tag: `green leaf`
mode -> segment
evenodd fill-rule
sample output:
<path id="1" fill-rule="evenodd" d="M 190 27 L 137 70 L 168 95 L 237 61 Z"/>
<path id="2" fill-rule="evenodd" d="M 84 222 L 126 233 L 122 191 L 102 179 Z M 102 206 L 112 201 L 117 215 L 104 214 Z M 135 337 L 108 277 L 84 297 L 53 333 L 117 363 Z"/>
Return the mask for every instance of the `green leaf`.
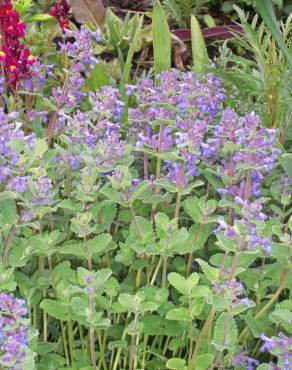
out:
<path id="1" fill-rule="evenodd" d="M 218 350 L 229 349 L 237 343 L 238 333 L 237 326 L 235 320 L 232 315 L 224 311 L 218 318 L 216 322 L 214 330 L 213 343 Z"/>
<path id="2" fill-rule="evenodd" d="M 278 325 L 281 325 L 287 332 L 292 333 L 292 300 L 285 300 L 281 302 L 276 304 L 276 309 L 269 315 L 269 319 L 274 322 Z"/>
<path id="3" fill-rule="evenodd" d="M 191 35 L 192 53 L 194 69 L 195 71 L 200 72 L 204 70 L 207 64 L 208 66 L 209 63 L 209 59 L 205 42 L 198 22 L 195 16 L 191 14 Z"/>
<path id="4" fill-rule="evenodd" d="M 192 321 L 192 317 L 190 316 L 189 312 L 186 308 L 182 307 L 178 308 L 175 308 L 168 311 L 166 315 L 166 319 L 170 320 L 185 321 Z"/>
<path id="5" fill-rule="evenodd" d="M 196 259 L 196 262 L 198 262 L 203 272 L 207 278 L 211 281 L 217 281 L 219 277 L 220 271 L 220 269 L 219 268 L 215 268 L 209 265 L 208 263 L 201 259 Z"/>
<path id="6" fill-rule="evenodd" d="M 214 27 L 216 27 L 216 23 L 213 17 L 208 14 L 205 14 L 204 17 L 204 21 L 207 25 L 209 28 Z"/>
<path id="7" fill-rule="evenodd" d="M 79 242 L 73 243 L 74 242 L 69 242 L 65 244 L 64 244 L 59 251 L 60 254 L 66 255 L 75 256 L 79 258 L 86 258 L 85 253 L 84 247 L 84 243 L 83 242 Z"/>
<path id="8" fill-rule="evenodd" d="M 183 370 L 186 369 L 186 361 L 184 359 L 176 358 L 172 358 L 167 361 L 166 364 L 167 369 L 179 370 Z"/>
<path id="9" fill-rule="evenodd" d="M 163 71 L 171 68 L 171 37 L 169 28 L 167 20 L 164 12 L 160 2 L 156 0 L 153 10 L 152 24 L 153 40 L 154 64 L 155 75 L 159 74 Z"/>
<path id="10" fill-rule="evenodd" d="M 196 360 L 195 369 L 193 370 L 205 370 L 209 368 L 212 364 L 214 360 L 214 355 L 212 354 L 206 353 L 208 354 L 202 354 L 197 356 Z"/>
<path id="11" fill-rule="evenodd" d="M 200 223 L 201 221 L 202 212 L 201 211 L 199 200 L 197 197 L 189 197 L 185 200 L 184 205 L 184 207 L 186 211 L 189 215 L 195 222 Z"/>
<path id="12" fill-rule="evenodd" d="M 48 145 L 46 139 L 37 139 L 35 144 L 34 153 L 35 157 L 37 157 L 42 158 L 43 154 L 48 150 Z"/>
<path id="13" fill-rule="evenodd" d="M 14 199 L 18 196 L 13 192 L 9 191 L 4 191 L 0 193 L 0 202 L 1 202 L 8 199 Z"/>
<path id="14" fill-rule="evenodd" d="M 49 316 L 53 317 L 58 320 L 65 321 L 69 319 L 70 319 L 69 312 L 70 314 L 70 307 L 63 303 L 62 302 L 50 299 L 45 299 L 41 302 L 40 306 Z"/>
<path id="15" fill-rule="evenodd" d="M 93 255 L 97 254 L 101 254 L 108 246 L 112 239 L 111 235 L 109 234 L 101 234 L 92 239 L 87 242 L 88 251 L 89 255 L 93 256 Z"/>
<path id="16" fill-rule="evenodd" d="M 154 184 L 157 185 L 158 185 L 166 189 L 167 191 L 171 193 L 175 193 L 177 192 L 177 188 L 175 184 L 172 183 L 172 182 L 165 178 L 160 178 L 162 179 L 155 180 Z"/>
<path id="17" fill-rule="evenodd" d="M 52 20 L 55 21 L 55 18 L 52 16 L 48 14 L 36 14 L 31 16 L 30 16 L 27 18 L 25 18 L 25 22 L 44 22 Z"/>
<path id="18" fill-rule="evenodd" d="M 129 84 L 131 70 L 132 68 L 132 61 L 133 57 L 138 45 L 141 31 L 143 26 L 144 17 L 142 15 L 139 19 L 138 26 L 135 31 L 135 33 L 132 40 L 131 41 L 126 60 L 124 66 L 121 78 L 121 89 L 124 96 L 125 90 L 125 86 L 128 82 Z"/>
<path id="19" fill-rule="evenodd" d="M 138 185 L 132 195 L 130 199 L 131 204 L 132 203 L 137 199 L 142 196 L 149 187 L 150 187 L 151 183 L 148 181 L 144 181 L 139 184 Z"/>
<path id="20" fill-rule="evenodd" d="M 90 74 L 86 79 L 86 83 L 90 90 L 95 92 L 97 89 L 103 86 L 108 85 L 110 84 L 110 80 L 109 75 L 107 68 L 107 64 L 104 62 L 100 61 L 99 63 L 95 65 Z"/>
<path id="21" fill-rule="evenodd" d="M 4 224 L 16 224 L 17 218 L 18 217 L 17 212 L 16 204 L 14 200 L 12 199 L 7 199 L 0 202 L 1 215 L 2 221 L 1 223 Z"/>
<path id="22" fill-rule="evenodd" d="M 285 42 L 281 34 L 279 27 L 278 22 L 273 9 L 271 0 L 255 0 L 256 7 L 261 16 L 269 29 L 271 33 L 277 42 L 285 56 L 290 66 L 291 69 L 292 67 L 292 56 L 289 50 L 285 44 Z"/>
<path id="23" fill-rule="evenodd" d="M 187 279 L 175 272 L 168 274 L 168 279 L 171 285 L 175 287 L 180 293 L 187 296 L 191 295 L 193 291 L 196 287 L 199 281 L 199 275 L 196 273 L 191 274 Z"/>

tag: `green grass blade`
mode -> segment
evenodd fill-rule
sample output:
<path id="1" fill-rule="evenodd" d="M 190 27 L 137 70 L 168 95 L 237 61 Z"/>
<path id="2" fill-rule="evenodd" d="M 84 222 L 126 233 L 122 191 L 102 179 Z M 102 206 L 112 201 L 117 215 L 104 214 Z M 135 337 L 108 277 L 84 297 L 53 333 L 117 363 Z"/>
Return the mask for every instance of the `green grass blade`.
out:
<path id="1" fill-rule="evenodd" d="M 132 41 L 129 49 L 123 70 L 121 80 L 121 87 L 122 91 L 123 91 L 125 84 L 129 83 L 132 61 L 134 54 L 137 49 L 141 34 L 141 29 L 142 31 L 144 17 L 142 15 L 139 20 L 137 29 L 136 30 Z"/>
<path id="2" fill-rule="evenodd" d="M 153 10 L 152 26 L 153 38 L 154 64 L 155 74 L 159 74 L 163 71 L 171 68 L 171 36 L 167 20 L 165 14 L 161 5 L 158 0 L 155 3 Z"/>
<path id="3" fill-rule="evenodd" d="M 269 0 L 255 0 L 257 10 L 266 24 L 285 56 L 290 66 L 291 69 L 292 67 L 292 55 L 287 47 L 281 34 L 277 20 L 272 6 L 272 2 Z"/>
<path id="4" fill-rule="evenodd" d="M 194 70 L 198 72 L 199 72 L 203 71 L 205 67 L 209 64 L 209 60 L 206 46 L 200 27 L 198 22 L 195 16 L 193 14 L 191 17 L 191 33 L 192 53 Z"/>

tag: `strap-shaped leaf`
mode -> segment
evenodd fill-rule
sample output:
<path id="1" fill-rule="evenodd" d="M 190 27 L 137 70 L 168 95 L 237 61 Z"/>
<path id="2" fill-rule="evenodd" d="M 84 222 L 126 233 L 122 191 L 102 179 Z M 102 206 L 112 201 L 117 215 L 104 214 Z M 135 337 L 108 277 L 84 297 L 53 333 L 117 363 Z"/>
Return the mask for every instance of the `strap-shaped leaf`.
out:
<path id="1" fill-rule="evenodd" d="M 200 27 L 198 22 L 195 16 L 193 15 L 192 14 L 191 21 L 191 33 L 192 41 L 191 39 L 192 47 L 192 53 L 194 69 L 199 72 L 204 70 L 205 66 L 209 64 L 209 60 L 206 46 Z"/>
<path id="2" fill-rule="evenodd" d="M 152 28 L 153 34 L 153 40 L 154 62 L 154 69 L 156 75 L 163 71 L 171 68 L 171 37 L 169 28 L 165 14 L 161 5 L 158 0 L 155 3 L 153 10 Z"/>
<path id="3" fill-rule="evenodd" d="M 281 34 L 277 20 L 272 6 L 272 2 L 269 0 L 255 0 L 256 8 L 260 14 L 270 31 L 273 36 L 277 42 L 285 56 L 290 66 L 291 69 L 292 67 L 292 55 L 291 53 L 285 44 L 284 40 Z"/>

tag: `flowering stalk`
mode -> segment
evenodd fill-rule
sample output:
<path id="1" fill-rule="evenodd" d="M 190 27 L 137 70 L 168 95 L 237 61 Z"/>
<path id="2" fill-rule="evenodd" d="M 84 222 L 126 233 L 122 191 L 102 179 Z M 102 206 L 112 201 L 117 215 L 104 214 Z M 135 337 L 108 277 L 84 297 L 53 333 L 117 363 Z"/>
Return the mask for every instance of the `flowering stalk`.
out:
<path id="1" fill-rule="evenodd" d="M 25 36 L 26 25 L 20 21 L 18 12 L 14 9 L 10 0 L 5 0 L 0 3 L 0 23 L 2 43 L 0 53 L 0 62 L 6 81 L 7 88 L 12 89 L 14 94 L 16 94 L 19 82 L 28 78 L 31 76 L 31 71 L 30 66 L 35 63 L 35 57 L 31 55 L 29 49 L 22 44 L 19 39 Z"/>

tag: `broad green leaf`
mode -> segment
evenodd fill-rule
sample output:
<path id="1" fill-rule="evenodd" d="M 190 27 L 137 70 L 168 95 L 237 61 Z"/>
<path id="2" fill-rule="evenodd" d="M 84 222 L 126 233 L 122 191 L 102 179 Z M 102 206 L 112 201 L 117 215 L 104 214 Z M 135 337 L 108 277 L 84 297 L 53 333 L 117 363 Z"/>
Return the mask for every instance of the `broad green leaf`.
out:
<path id="1" fill-rule="evenodd" d="M 206 353 L 208 354 L 202 354 L 197 356 L 196 360 L 195 369 L 193 370 L 205 370 L 209 368 L 212 364 L 214 360 L 214 355 L 212 354 Z"/>
<path id="2" fill-rule="evenodd" d="M 285 56 L 290 66 L 291 69 L 292 67 L 292 55 L 287 47 L 283 38 L 280 31 L 278 22 L 273 9 L 271 0 L 255 0 L 256 8 L 260 14 L 270 31 L 273 36 L 277 42 Z"/>
<path id="3" fill-rule="evenodd" d="M 69 242 L 65 244 L 64 244 L 58 252 L 61 254 L 66 255 L 70 255 L 75 256 L 79 258 L 86 258 L 84 246 L 84 243 L 82 242 Z"/>
<path id="4" fill-rule="evenodd" d="M 219 268 L 215 268 L 209 265 L 208 263 L 201 259 L 196 259 L 196 262 L 198 262 L 203 272 L 207 278 L 211 281 L 217 281 L 219 277 L 220 271 L 220 269 Z"/>
<path id="5" fill-rule="evenodd" d="M 69 306 L 62 302 L 50 299 L 45 299 L 41 302 L 40 306 L 49 316 L 53 317 L 58 320 L 65 321 L 69 319 L 70 319 L 69 312 L 70 314 L 70 306 Z"/>
<path id="6" fill-rule="evenodd" d="M 1 217 L 2 219 L 2 224 L 16 224 L 17 218 L 18 218 L 16 204 L 14 200 L 12 199 L 6 199 L 0 202 Z"/>
<path id="7" fill-rule="evenodd" d="M 257 369 L 258 370 L 272 370 L 272 368 L 270 364 L 262 364 L 258 366 Z"/>
<path id="8" fill-rule="evenodd" d="M 167 361 L 166 364 L 167 369 L 178 370 L 185 370 L 186 368 L 186 361 L 184 359 L 176 358 L 172 358 Z"/>
<path id="9" fill-rule="evenodd" d="M 198 22 L 195 16 L 193 14 L 191 17 L 191 33 L 192 53 L 194 70 L 198 72 L 200 72 L 204 70 L 207 64 L 208 66 L 209 63 L 209 59 L 205 42 Z"/>
<path id="10" fill-rule="evenodd" d="M 18 196 L 13 192 L 9 191 L 4 191 L 0 193 L 0 202 L 1 202 L 8 199 L 14 199 Z"/>
<path id="11" fill-rule="evenodd" d="M 192 317 L 190 316 L 189 312 L 186 308 L 182 307 L 180 308 L 175 308 L 168 311 L 166 315 L 166 319 L 170 320 L 185 321 L 192 321 Z"/>
<path id="12" fill-rule="evenodd" d="M 148 181 L 144 181 L 139 184 L 138 185 L 132 195 L 130 199 L 130 202 L 133 203 L 133 202 L 144 194 L 150 186 L 152 184 Z"/>
<path id="13" fill-rule="evenodd" d="M 153 40 L 154 64 L 154 68 L 156 76 L 162 72 L 171 68 L 171 37 L 169 28 L 167 20 L 163 9 L 159 1 L 156 0 L 153 10 L 152 24 Z"/>
<path id="14" fill-rule="evenodd" d="M 185 200 L 184 205 L 184 207 L 186 211 L 191 217 L 195 222 L 200 223 L 201 221 L 201 216 L 202 214 L 200 206 L 199 199 L 196 197 L 189 197 Z"/>
<path id="15" fill-rule="evenodd" d="M 224 311 L 218 318 L 216 322 L 214 330 L 213 343 L 218 350 L 229 349 L 237 343 L 238 333 L 237 326 L 235 320 L 232 315 Z"/>
<path id="16" fill-rule="evenodd" d="M 175 272 L 168 274 L 168 279 L 171 285 L 175 287 L 181 294 L 188 296 L 192 294 L 192 293 L 196 288 L 199 281 L 199 275 L 196 273 L 191 274 L 187 279 Z"/>
<path id="17" fill-rule="evenodd" d="M 90 89 L 90 90 L 95 92 L 97 89 L 103 86 L 108 85 L 110 84 L 110 80 L 109 75 L 107 68 L 107 66 L 105 62 L 99 62 L 99 63 L 95 65 L 90 74 L 86 79 L 86 83 Z"/>
<path id="18" fill-rule="evenodd" d="M 88 251 L 89 255 L 93 256 L 93 255 L 102 253 L 108 246 L 112 239 L 111 235 L 109 234 L 100 234 L 87 242 Z"/>
<path id="19" fill-rule="evenodd" d="M 47 139 L 37 139 L 35 144 L 34 153 L 35 157 L 37 157 L 42 158 L 42 157 L 48 149 Z"/>

